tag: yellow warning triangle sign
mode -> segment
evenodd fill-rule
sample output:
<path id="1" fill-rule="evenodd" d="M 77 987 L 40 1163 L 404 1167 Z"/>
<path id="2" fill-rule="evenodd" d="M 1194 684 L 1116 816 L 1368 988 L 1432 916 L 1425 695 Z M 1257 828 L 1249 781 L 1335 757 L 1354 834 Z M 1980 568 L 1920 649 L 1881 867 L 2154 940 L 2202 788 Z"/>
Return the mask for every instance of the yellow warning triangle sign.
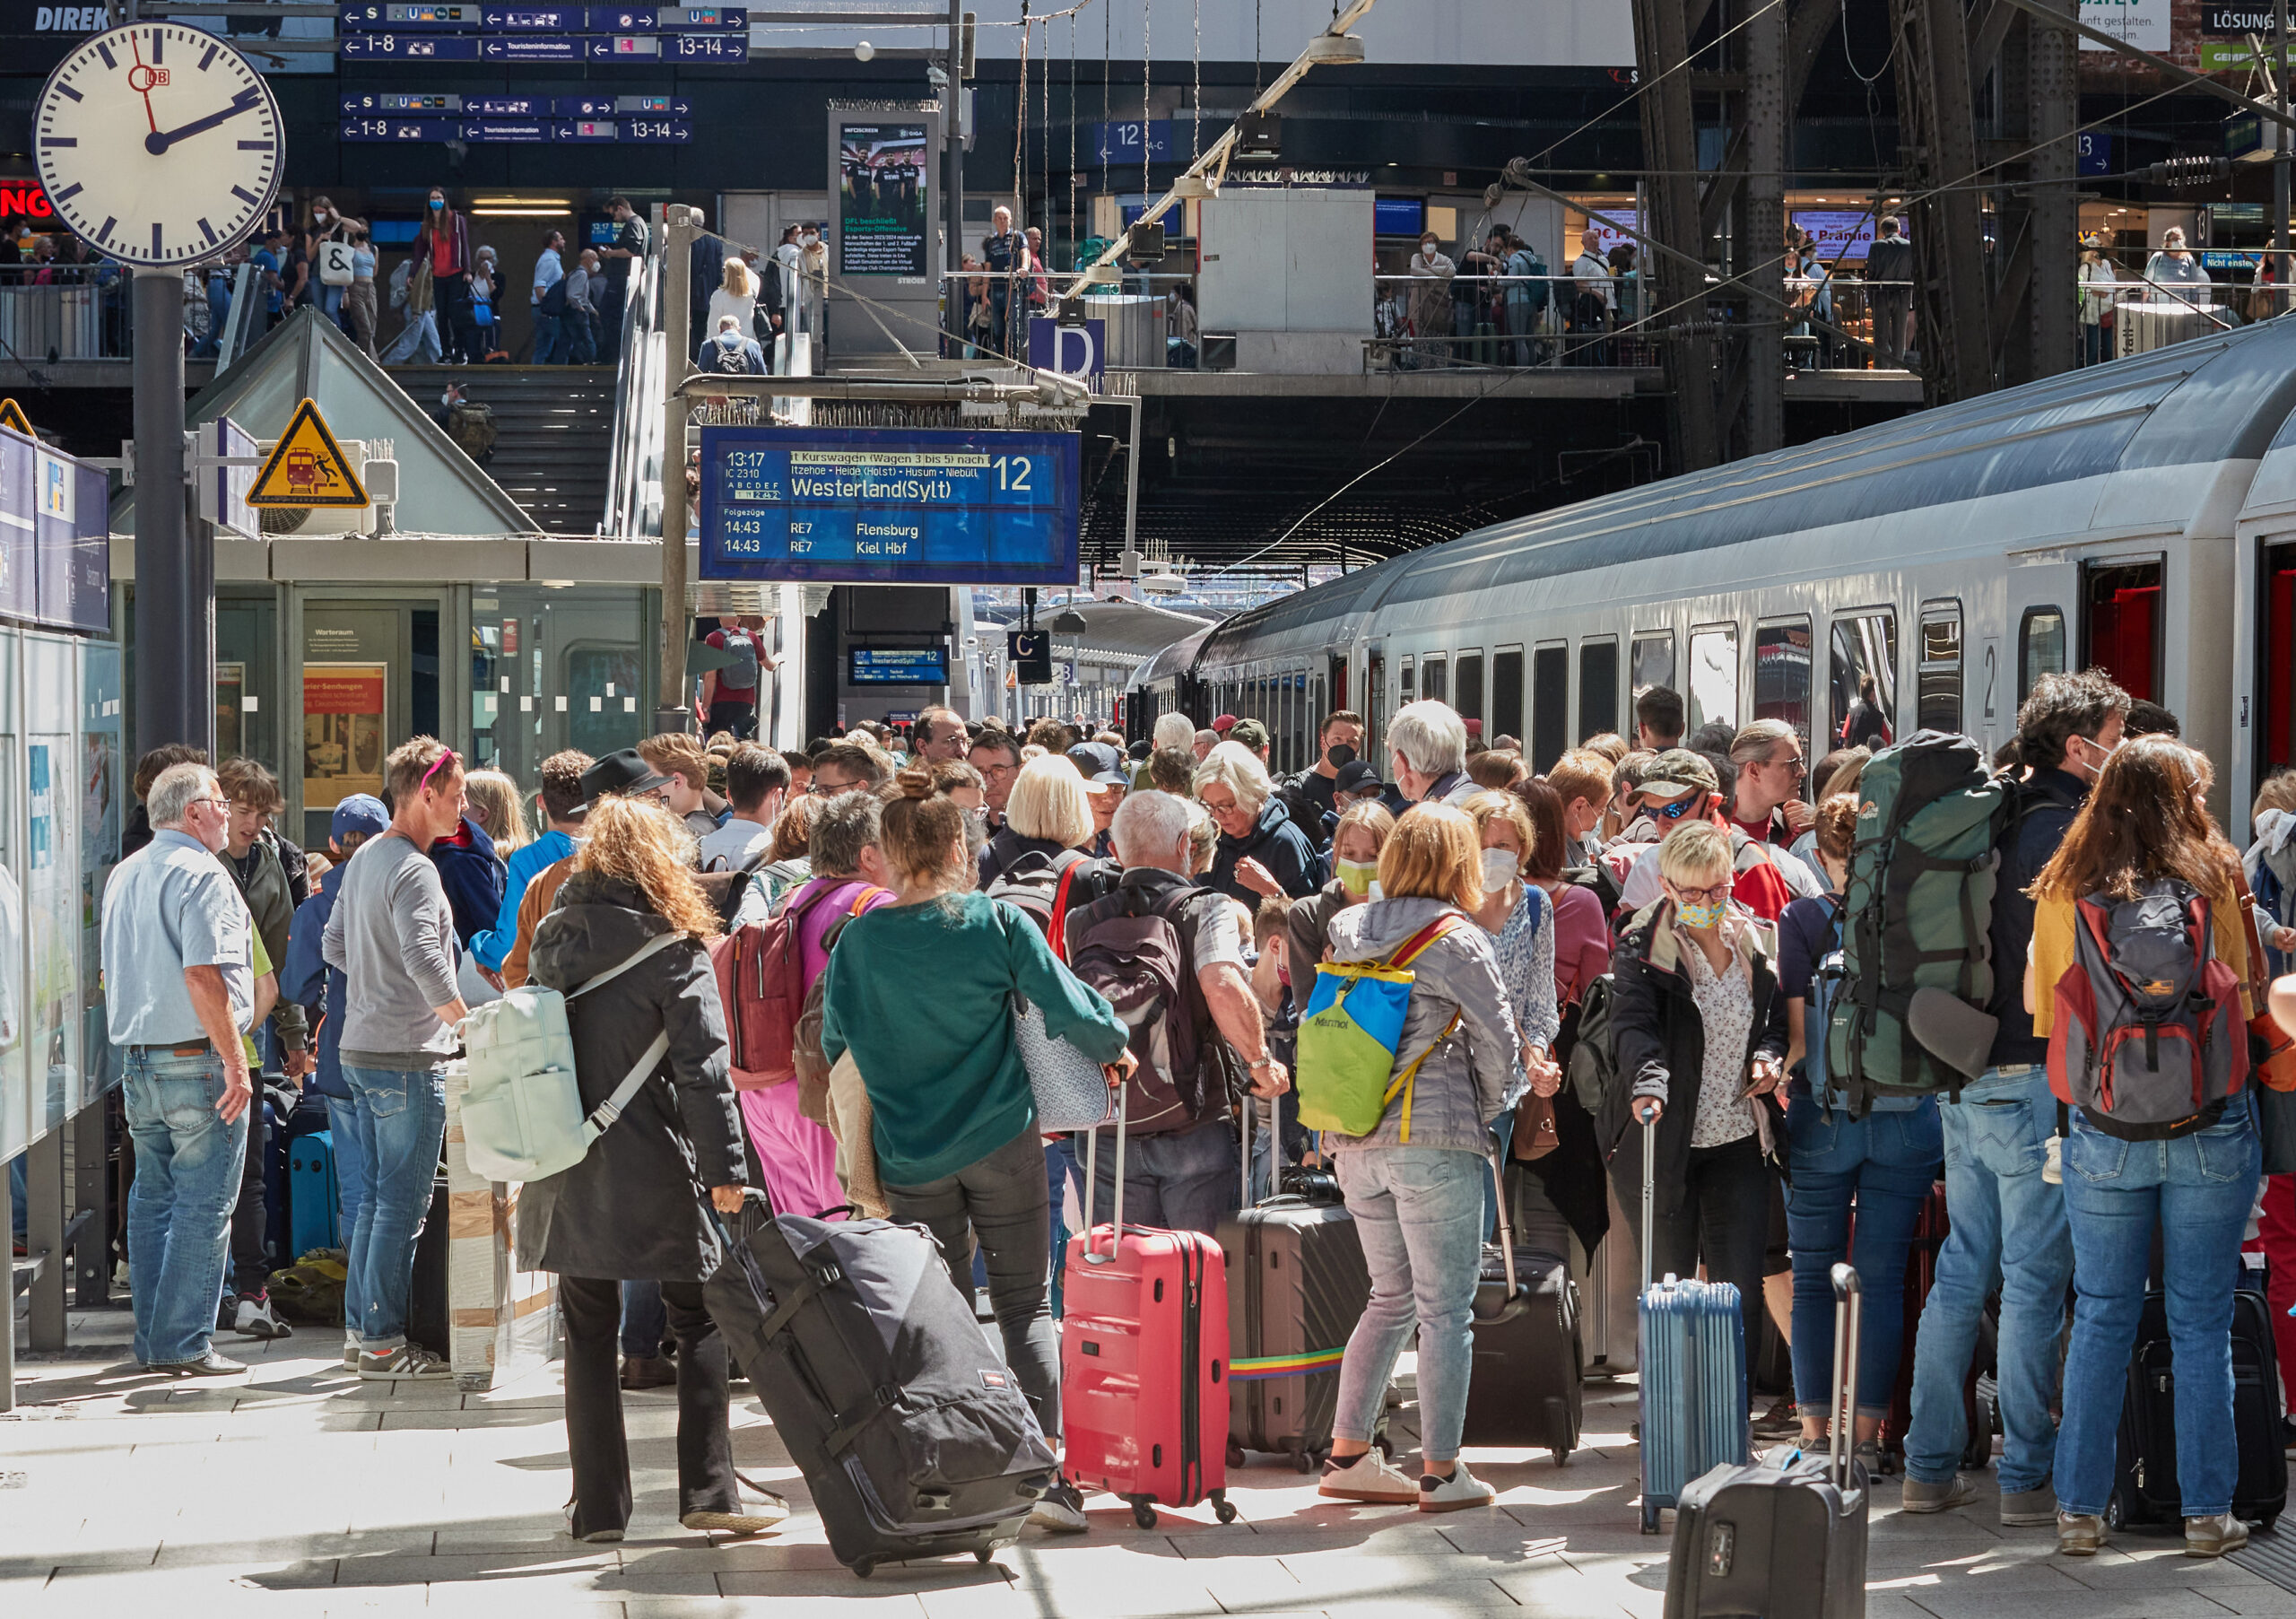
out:
<path id="1" fill-rule="evenodd" d="M 364 508 L 370 500 L 311 398 L 301 400 L 245 499 L 250 506 L 278 508 Z"/>
<path id="2" fill-rule="evenodd" d="M 36 433 L 13 397 L 0 398 L 0 426 L 13 430 L 27 438 L 37 438 Z"/>

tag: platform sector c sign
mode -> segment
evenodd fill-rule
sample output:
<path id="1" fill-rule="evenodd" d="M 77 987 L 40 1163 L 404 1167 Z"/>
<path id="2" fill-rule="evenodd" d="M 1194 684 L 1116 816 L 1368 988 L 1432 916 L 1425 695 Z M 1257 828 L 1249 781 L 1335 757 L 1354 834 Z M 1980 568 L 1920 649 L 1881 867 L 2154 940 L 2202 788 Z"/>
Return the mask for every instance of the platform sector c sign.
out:
<path id="1" fill-rule="evenodd" d="M 701 439 L 700 576 L 704 579 L 767 582 L 1024 585 L 1072 585 L 1077 577 L 1080 452 L 1077 434 L 993 431 L 726 427 L 704 427 Z"/>

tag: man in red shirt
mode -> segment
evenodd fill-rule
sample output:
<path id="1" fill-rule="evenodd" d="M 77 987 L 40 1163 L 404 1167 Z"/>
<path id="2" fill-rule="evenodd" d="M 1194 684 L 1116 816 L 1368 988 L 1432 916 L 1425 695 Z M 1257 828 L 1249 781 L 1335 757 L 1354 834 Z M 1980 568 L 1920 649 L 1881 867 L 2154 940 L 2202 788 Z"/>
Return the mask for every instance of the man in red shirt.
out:
<path id="1" fill-rule="evenodd" d="M 1776 718 L 1756 719 L 1737 732 L 1728 754 L 1737 771 L 1729 819 L 1749 838 L 1786 847 L 1814 823 L 1814 810 L 1800 794 L 1808 770 L 1797 734 L 1787 722 Z"/>
<path id="2" fill-rule="evenodd" d="M 746 622 L 739 614 L 718 614 L 719 628 L 707 636 L 705 644 L 731 655 L 735 661 L 725 667 L 703 673 L 703 700 L 708 718 L 704 735 L 726 729 L 740 740 L 751 740 L 756 736 L 761 671 L 770 673 L 778 666 L 764 645 L 761 617 Z"/>

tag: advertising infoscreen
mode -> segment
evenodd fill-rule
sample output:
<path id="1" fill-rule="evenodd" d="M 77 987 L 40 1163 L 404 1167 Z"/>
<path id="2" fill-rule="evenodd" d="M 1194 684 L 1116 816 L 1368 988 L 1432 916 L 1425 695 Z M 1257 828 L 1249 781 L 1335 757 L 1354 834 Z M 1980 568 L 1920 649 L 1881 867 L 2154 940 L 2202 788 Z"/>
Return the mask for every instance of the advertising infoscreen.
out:
<path id="1" fill-rule="evenodd" d="M 839 126 L 838 226 L 836 236 L 840 274 L 920 277 L 929 274 L 928 244 L 932 240 L 928 189 L 928 130 L 925 123 L 848 122 Z"/>

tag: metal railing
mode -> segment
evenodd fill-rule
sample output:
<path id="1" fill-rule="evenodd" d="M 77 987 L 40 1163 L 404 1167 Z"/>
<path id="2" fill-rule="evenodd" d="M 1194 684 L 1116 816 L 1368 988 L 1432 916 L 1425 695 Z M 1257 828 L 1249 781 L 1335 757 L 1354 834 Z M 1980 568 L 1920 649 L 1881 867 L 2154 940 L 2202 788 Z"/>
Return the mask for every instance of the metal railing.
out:
<path id="1" fill-rule="evenodd" d="M 657 238 L 647 257 L 632 261 L 623 308 L 606 509 L 599 532 L 619 537 L 658 535 L 662 514 L 665 438 L 663 402 L 667 387 L 665 335 L 661 329 L 661 268 L 663 249 Z"/>
<path id="2" fill-rule="evenodd" d="M 0 270 L 0 356 L 27 364 L 82 360 L 126 358 L 129 355 L 127 274 L 118 265 L 28 264 Z M 193 310 L 187 301 L 187 331 Z"/>

